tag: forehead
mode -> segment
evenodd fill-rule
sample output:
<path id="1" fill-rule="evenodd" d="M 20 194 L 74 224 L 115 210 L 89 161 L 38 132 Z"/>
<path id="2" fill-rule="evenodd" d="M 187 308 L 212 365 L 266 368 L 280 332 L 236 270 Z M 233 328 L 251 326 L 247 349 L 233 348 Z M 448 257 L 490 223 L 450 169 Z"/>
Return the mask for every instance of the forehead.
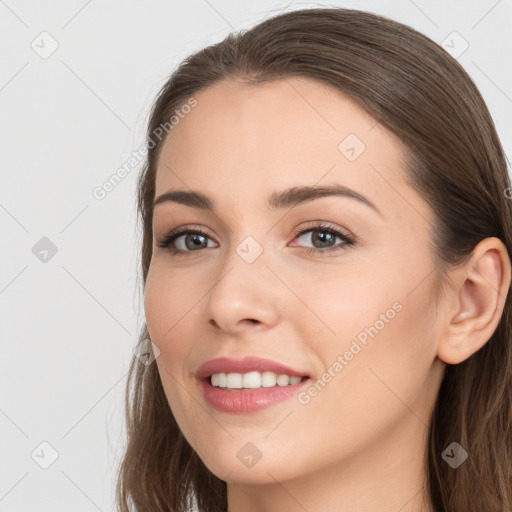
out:
<path id="1" fill-rule="evenodd" d="M 222 198 L 226 193 L 227 186 L 240 197 L 252 201 L 261 194 L 266 197 L 276 190 L 301 185 L 337 183 L 361 190 L 378 204 L 396 199 L 396 188 L 405 186 L 402 164 L 406 151 L 400 140 L 337 89 L 312 79 L 300 77 L 290 77 L 261 85 L 247 85 L 235 80 L 223 80 L 193 95 L 198 104 L 174 126 L 165 140 L 158 164 L 156 180 L 156 196 L 172 188 L 186 188 L 206 190 L 212 196 Z"/>

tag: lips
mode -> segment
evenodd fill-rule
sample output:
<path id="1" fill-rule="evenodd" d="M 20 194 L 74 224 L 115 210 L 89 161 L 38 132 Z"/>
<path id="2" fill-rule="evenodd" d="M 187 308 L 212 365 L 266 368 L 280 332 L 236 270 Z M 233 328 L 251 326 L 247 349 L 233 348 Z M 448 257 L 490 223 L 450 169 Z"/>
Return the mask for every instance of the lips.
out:
<path id="1" fill-rule="evenodd" d="M 291 368 L 278 362 L 257 357 L 247 357 L 238 359 L 221 357 L 209 361 L 200 366 L 196 372 L 196 377 L 201 380 L 205 380 L 215 373 L 239 373 L 243 374 L 253 371 L 257 371 L 262 372 L 267 371 L 271 371 L 277 374 L 285 374 L 290 376 L 305 377 L 310 376 L 305 372 Z"/>

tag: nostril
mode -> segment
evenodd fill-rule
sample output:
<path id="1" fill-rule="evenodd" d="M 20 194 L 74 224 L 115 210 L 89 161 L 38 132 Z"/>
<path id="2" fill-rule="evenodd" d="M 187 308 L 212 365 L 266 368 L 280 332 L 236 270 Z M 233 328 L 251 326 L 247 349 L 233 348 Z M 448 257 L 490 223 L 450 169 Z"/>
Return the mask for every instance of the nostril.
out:
<path id="1" fill-rule="evenodd" d="M 247 319 L 245 319 L 241 321 L 245 321 L 249 322 L 253 324 L 259 324 L 260 322 L 258 320 L 249 318 Z"/>

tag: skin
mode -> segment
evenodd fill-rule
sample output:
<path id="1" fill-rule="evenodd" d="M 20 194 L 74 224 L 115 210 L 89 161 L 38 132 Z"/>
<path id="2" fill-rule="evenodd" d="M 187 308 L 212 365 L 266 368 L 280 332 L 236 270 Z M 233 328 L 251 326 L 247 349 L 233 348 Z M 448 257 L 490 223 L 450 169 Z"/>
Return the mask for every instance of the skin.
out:
<path id="1" fill-rule="evenodd" d="M 217 205 L 211 212 L 168 201 L 155 207 L 153 225 L 155 243 L 145 291 L 146 320 L 152 341 L 161 351 L 156 361 L 168 402 L 184 435 L 212 473 L 227 482 L 229 512 L 319 512 L 345 510 L 395 512 L 434 511 L 428 499 L 423 499 L 425 477 L 422 465 L 428 423 L 446 363 L 458 364 L 486 344 L 499 322 L 510 281 L 510 262 L 505 246 L 495 237 L 482 241 L 464 266 L 451 273 L 444 295 L 435 296 L 438 275 L 429 246 L 433 212 L 420 195 L 406 184 L 402 161 L 406 151 L 399 139 L 335 89 L 310 79 L 294 77 L 252 87 L 233 80 L 220 82 L 194 95 L 199 104 L 167 135 L 157 168 L 155 198 L 172 189 L 195 190 L 210 196 Z M 305 405 L 293 398 L 253 414 L 228 414 L 215 411 L 205 402 L 194 373 L 202 363 L 220 356 L 237 357 L 253 355 L 279 361 L 319 380 L 348 349 L 358 334 L 384 316 L 395 302 L 402 309 Z M 267 196 L 293 186 L 336 184 L 346 185 L 369 199 L 381 213 L 350 197 L 324 197 L 284 210 L 267 209 Z M 209 234 L 198 250 L 184 235 L 173 244 L 188 253 L 176 256 L 155 244 L 173 229 L 182 226 L 203 228 Z M 356 245 L 346 247 L 339 237 L 323 245 L 312 237 L 325 232 L 322 228 L 296 237 L 293 230 L 312 225 L 321 220 L 353 235 Z M 258 241 L 264 252 L 250 265 L 235 250 L 248 235 Z M 350 134 L 355 134 L 367 148 L 352 162 L 337 147 Z M 241 463 L 236 453 L 250 441 L 262 455 L 251 468 Z M 306 248 L 339 247 L 329 254 L 307 254 Z"/>

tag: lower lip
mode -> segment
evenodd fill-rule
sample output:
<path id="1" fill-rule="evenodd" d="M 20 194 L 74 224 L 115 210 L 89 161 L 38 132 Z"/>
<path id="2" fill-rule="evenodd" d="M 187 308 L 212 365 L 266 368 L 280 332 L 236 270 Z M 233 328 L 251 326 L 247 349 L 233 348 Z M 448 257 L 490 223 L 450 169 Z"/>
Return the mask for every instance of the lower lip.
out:
<path id="1" fill-rule="evenodd" d="M 290 399 L 304 386 L 310 383 L 311 379 L 309 378 L 297 384 L 264 388 L 248 389 L 230 389 L 211 386 L 209 379 L 200 382 L 204 396 L 209 405 L 218 411 L 228 413 L 250 413 L 260 411 L 280 402 Z"/>

